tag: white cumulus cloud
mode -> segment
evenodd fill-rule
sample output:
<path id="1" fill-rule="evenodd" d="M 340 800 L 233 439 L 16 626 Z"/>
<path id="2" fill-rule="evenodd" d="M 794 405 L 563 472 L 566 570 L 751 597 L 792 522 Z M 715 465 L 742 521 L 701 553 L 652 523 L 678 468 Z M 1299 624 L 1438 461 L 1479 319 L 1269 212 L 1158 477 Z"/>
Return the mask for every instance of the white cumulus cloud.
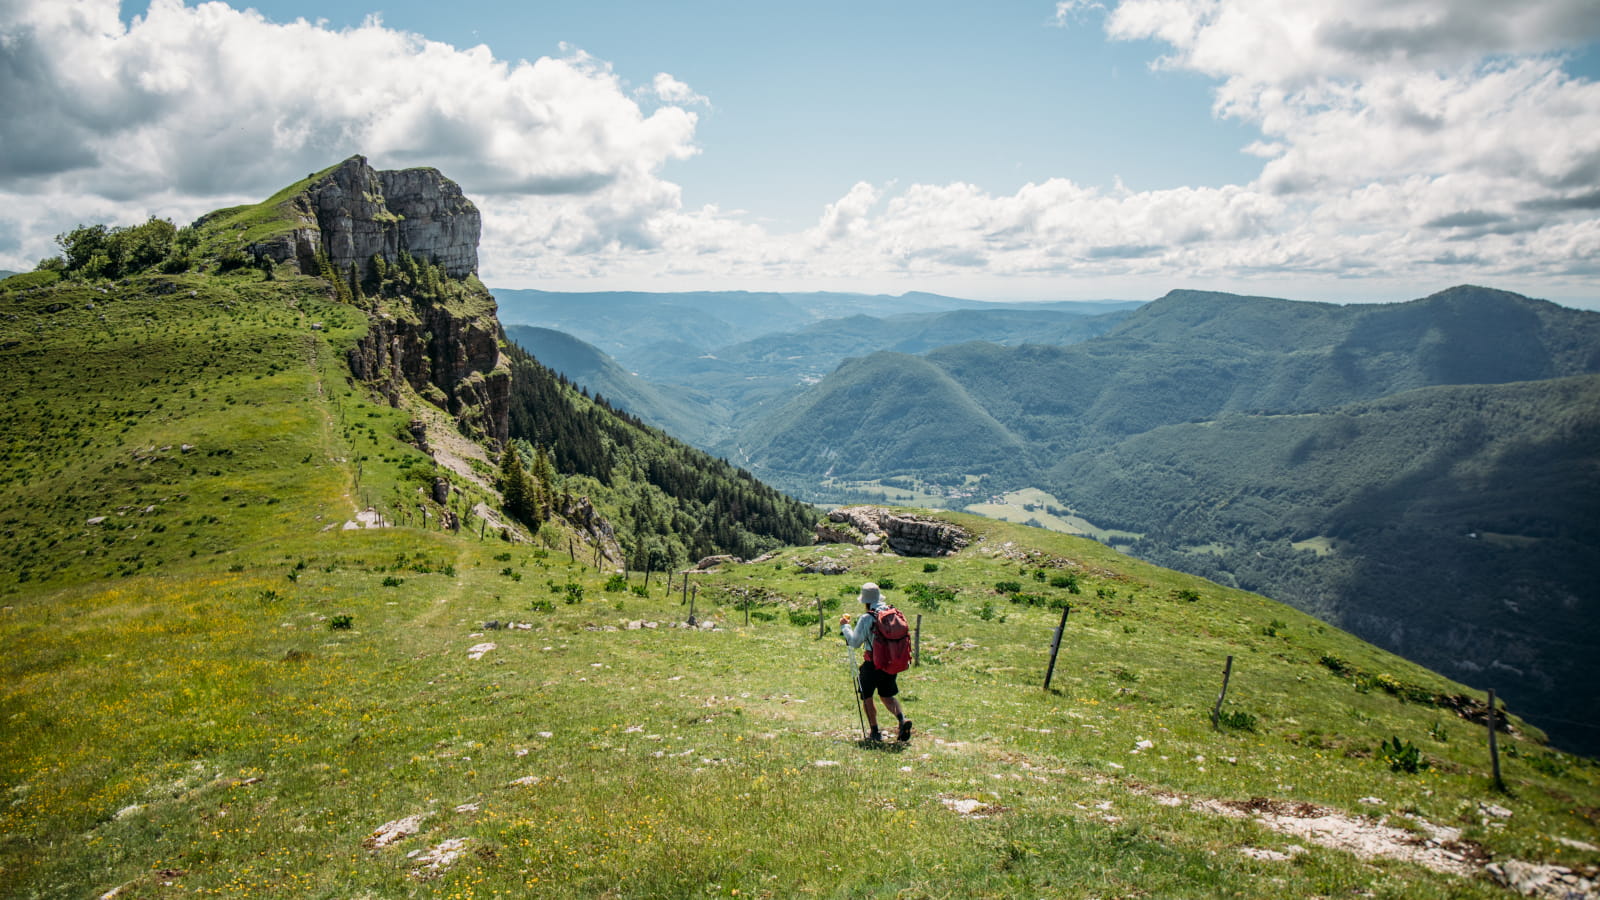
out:
<path id="1" fill-rule="evenodd" d="M 1261 166 L 1248 183 L 1139 190 L 1049 178 L 1002 193 L 972 184 L 856 183 L 838 198 L 818 198 L 815 226 L 780 234 L 712 204 L 690 209 L 664 167 L 697 154 L 696 125 L 712 101 L 667 72 L 630 86 L 605 62 L 574 49 L 534 61 L 498 59 L 488 47 L 456 48 L 370 20 L 347 30 L 312 21 L 278 22 L 222 4 L 154 0 L 145 16 L 123 23 L 115 0 L 0 0 L 0 267 L 22 268 L 51 251 L 49 236 L 83 221 L 134 222 L 153 212 L 185 221 L 214 207 L 252 200 L 356 152 L 382 167 L 433 165 L 460 183 L 484 211 L 483 276 L 501 286 L 699 288 L 726 286 L 976 290 L 993 296 L 1101 291 L 1148 297 L 1182 285 L 1329 295 L 1294 285 L 1363 283 L 1406 296 L 1464 281 L 1581 295 L 1600 268 L 1600 85 L 1567 72 L 1562 53 L 1600 38 L 1594 0 L 1072 0 L 1040 4 L 1047 23 L 1166 45 L 1155 65 L 1213 79 L 1215 115 L 1248 123 L 1261 137 L 1239 148 Z"/>
<path id="2" fill-rule="evenodd" d="M 216 2 L 187 7 L 177 0 L 154 0 L 146 14 L 124 25 L 115 0 L 9 0 L 0 14 L 0 237 L 0 261 L 15 267 L 49 251 L 47 234 L 92 219 L 139 220 L 152 211 L 185 219 L 223 203 L 255 199 L 356 152 L 382 167 L 434 166 L 461 183 L 484 207 L 534 210 L 518 231 L 541 246 L 578 251 L 606 245 L 650 246 L 649 219 L 678 205 L 678 190 L 658 175 L 663 163 L 695 155 L 696 114 L 678 104 L 699 102 L 689 87 L 665 75 L 654 83 L 662 104 L 646 115 L 608 64 L 576 50 L 561 58 L 508 62 L 482 46 L 460 49 L 387 27 L 376 17 L 348 30 L 300 20 L 284 24 Z"/>

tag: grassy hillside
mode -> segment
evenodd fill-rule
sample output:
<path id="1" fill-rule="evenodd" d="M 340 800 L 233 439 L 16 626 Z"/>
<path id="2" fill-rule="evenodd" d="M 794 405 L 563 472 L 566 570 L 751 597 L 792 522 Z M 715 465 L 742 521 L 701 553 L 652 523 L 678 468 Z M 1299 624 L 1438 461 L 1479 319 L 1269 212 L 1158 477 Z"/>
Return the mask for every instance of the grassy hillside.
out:
<path id="1" fill-rule="evenodd" d="M 877 556 L 849 547 L 797 548 L 672 583 L 598 570 L 558 519 L 523 544 L 446 528 L 422 496 L 439 476 L 456 482 L 453 513 L 493 498 L 470 477 L 442 470 L 411 442 L 410 417 L 351 381 L 346 359 L 368 322 L 321 281 L 280 271 L 272 282 L 255 271 L 137 277 L 0 291 L 1 505 L 0 646 L 0 896 L 22 898 L 525 896 L 1247 896 L 1504 897 L 1479 862 L 1600 863 L 1600 768 L 1548 749 L 1525 723 L 1501 737 L 1507 794 L 1490 786 L 1476 694 L 1277 603 L 1130 560 L 1091 542 L 959 515 L 975 541 L 957 557 L 932 560 Z M 705 535 L 671 535 L 676 518 L 649 513 L 674 481 L 713 486 L 696 515 L 765 496 L 753 482 L 729 491 L 672 469 L 691 459 L 513 352 L 524 438 L 555 428 L 576 472 L 559 480 L 688 545 Z M 921 665 L 901 678 L 917 731 L 910 745 L 862 745 L 841 643 L 816 639 L 818 605 L 831 624 L 869 578 L 921 621 Z M 1072 608 L 1050 692 L 1039 685 L 1061 604 Z M 1235 658 L 1220 729 L 1209 721 L 1225 657 Z M 803 572 L 825 555 L 850 570 L 834 577 Z M 1361 855 L 1332 843 L 1339 834 L 1362 838 Z"/>
<path id="2" fill-rule="evenodd" d="M 860 896 L 1321 896 L 1362 891 L 1381 897 L 1504 897 L 1479 870 L 1422 843 L 1436 826 L 1462 829 L 1441 838 L 1455 856 L 1593 864 L 1596 854 L 1562 842 L 1599 843 L 1600 770 L 1522 737 L 1501 736 L 1510 796 L 1490 789 L 1481 728 L 1419 698 L 1463 689 L 1277 604 L 1135 563 L 1088 542 L 967 518 L 981 539 L 960 557 L 932 563 L 822 547 L 695 578 L 695 616 L 716 631 L 674 629 L 690 612 L 657 581 L 643 596 L 555 553 L 409 528 L 295 533 L 232 553 L 228 567 L 185 562 L 164 573 L 31 591 L 7 601 L 0 710 L 10 726 L 0 752 L 0 782 L 13 800 L 0 815 L 0 892 L 9 897 L 162 896 L 171 890 L 223 896 L 789 896 L 802 893 Z M 817 599 L 831 621 L 867 577 L 921 619 L 923 664 L 901 678 L 917 731 L 909 745 L 861 745 L 841 644 L 814 637 Z M 1391 856 L 1363 858 L 1283 830 L 1313 820 L 1326 832 L 1363 829 L 1387 854 L 1415 853 L 1457 875 Z M 1039 689 L 1057 600 L 1074 604 L 1050 692 Z M 1419 748 L 1425 769 L 1395 772 L 1377 748 L 1394 736 Z M 1208 719 L 1225 655 L 1235 657 L 1224 728 L 1213 732 Z M 848 576 L 801 575 L 795 565 L 826 553 L 851 565 Z M 380 829 L 410 819 L 413 831 L 383 845 Z M 895 846 L 894 866 L 861 846 Z M 486 620 L 530 625 L 529 629 L 484 629 Z"/>

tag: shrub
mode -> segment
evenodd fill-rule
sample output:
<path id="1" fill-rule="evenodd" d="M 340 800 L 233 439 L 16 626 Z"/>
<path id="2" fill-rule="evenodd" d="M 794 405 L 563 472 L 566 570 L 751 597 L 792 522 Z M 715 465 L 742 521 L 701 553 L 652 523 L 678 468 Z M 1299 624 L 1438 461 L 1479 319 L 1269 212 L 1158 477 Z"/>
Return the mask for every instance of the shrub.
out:
<path id="1" fill-rule="evenodd" d="M 994 586 L 997 592 L 1008 594 L 1019 594 L 1022 590 L 1022 585 L 1019 581 L 997 581 Z"/>
<path id="2" fill-rule="evenodd" d="M 382 586 L 387 587 L 392 587 L 397 588 L 404 584 L 403 579 L 391 575 L 385 577 L 382 582 Z"/>
<path id="3" fill-rule="evenodd" d="M 939 571 L 939 565 L 934 562 L 925 562 L 922 569 L 924 573 L 933 573 Z"/>
<path id="4" fill-rule="evenodd" d="M 552 612 L 555 608 L 553 603 L 547 599 L 538 599 L 531 602 L 530 607 L 534 612 Z"/>
<path id="5" fill-rule="evenodd" d="M 627 590 L 627 582 L 624 575 L 617 573 L 613 573 L 608 579 L 605 585 L 604 590 L 608 592 L 617 592 Z"/>
<path id="6" fill-rule="evenodd" d="M 990 621 L 994 619 L 996 614 L 992 601 L 986 600 L 978 611 L 979 618 L 985 621 Z"/>
<path id="7" fill-rule="evenodd" d="M 338 614 L 331 616 L 328 622 L 328 627 L 332 630 L 348 630 L 353 628 L 353 615 L 349 614 Z"/>
<path id="8" fill-rule="evenodd" d="M 1199 600 L 1200 596 L 1198 592 L 1192 589 L 1185 588 L 1174 592 L 1177 599 L 1191 602 L 1195 602 Z"/>
<path id="9" fill-rule="evenodd" d="M 640 584 L 638 585 L 633 585 L 629 588 L 633 594 L 639 597 L 648 597 L 648 590 L 644 585 Z"/>
<path id="10" fill-rule="evenodd" d="M 1387 764 L 1393 771 L 1414 774 L 1429 767 L 1416 746 L 1409 741 L 1402 743 L 1396 735 L 1390 740 L 1381 743 L 1377 753 L 1378 760 Z"/>
<path id="11" fill-rule="evenodd" d="M 877 583 L 882 590 L 893 590 L 895 587 L 895 583 L 893 579 L 880 579 Z"/>
<path id="12" fill-rule="evenodd" d="M 788 619 L 791 625 L 800 626 L 815 626 L 818 622 L 818 614 L 813 612 L 804 612 L 799 610 L 791 609 L 788 612 Z"/>
<path id="13" fill-rule="evenodd" d="M 937 611 L 943 602 L 953 602 L 956 598 L 956 593 L 954 589 L 946 587 L 921 583 L 915 583 L 908 586 L 905 590 L 908 597 L 917 607 L 930 611 Z"/>
<path id="14" fill-rule="evenodd" d="M 1051 576 L 1048 583 L 1053 587 L 1066 589 L 1071 593 L 1076 594 L 1080 593 L 1080 586 L 1076 575 L 1069 573 L 1064 573 Z"/>
<path id="15" fill-rule="evenodd" d="M 564 595 L 565 603 L 569 605 L 577 604 L 583 602 L 584 590 L 581 584 L 574 582 L 569 582 L 562 586 L 561 590 Z"/>
<path id="16" fill-rule="evenodd" d="M 1258 720 L 1256 716 L 1239 710 L 1221 710 L 1218 714 L 1217 720 L 1220 727 L 1230 730 L 1256 732 Z"/>

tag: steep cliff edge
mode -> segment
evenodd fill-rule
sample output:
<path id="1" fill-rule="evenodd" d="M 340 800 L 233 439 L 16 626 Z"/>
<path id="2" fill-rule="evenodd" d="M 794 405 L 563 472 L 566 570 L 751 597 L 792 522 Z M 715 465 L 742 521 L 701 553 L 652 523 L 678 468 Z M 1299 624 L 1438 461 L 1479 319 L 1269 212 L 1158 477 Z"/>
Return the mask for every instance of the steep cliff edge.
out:
<path id="1" fill-rule="evenodd" d="M 355 156 L 287 188 L 260 205 L 216 211 L 195 223 L 215 244 L 261 266 L 293 265 L 301 274 L 328 277 L 341 297 L 367 312 L 370 331 L 348 354 L 352 374 L 381 391 L 393 405 L 402 406 L 407 388 L 450 414 L 466 434 L 501 447 L 506 442 L 511 369 L 500 353 L 500 330 L 493 298 L 476 278 L 481 215 L 457 184 L 430 167 L 378 172 L 362 156 Z"/>
<path id="2" fill-rule="evenodd" d="M 402 253 L 443 266 L 449 276 L 460 279 L 477 273 L 477 247 L 481 232 L 481 215 L 457 184 L 430 167 L 378 172 L 357 154 L 273 199 L 282 220 L 293 225 L 251 242 L 247 250 L 253 258 L 296 263 L 303 274 L 319 274 L 321 255 L 341 275 L 354 269 L 361 280 L 373 277 L 373 259 L 380 258 L 391 264 L 398 262 Z"/>

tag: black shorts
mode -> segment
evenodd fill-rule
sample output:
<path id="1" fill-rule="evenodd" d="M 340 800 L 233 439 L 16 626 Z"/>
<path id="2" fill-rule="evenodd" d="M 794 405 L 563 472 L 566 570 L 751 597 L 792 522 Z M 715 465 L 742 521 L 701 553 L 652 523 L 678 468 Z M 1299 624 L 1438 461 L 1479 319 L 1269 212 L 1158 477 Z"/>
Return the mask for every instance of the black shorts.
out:
<path id="1" fill-rule="evenodd" d="M 875 667 L 871 661 L 863 661 L 860 666 L 859 673 L 860 694 L 863 700 L 870 699 L 875 691 L 882 697 L 887 698 L 892 697 L 898 694 L 897 678 L 896 674 L 882 672 Z"/>

